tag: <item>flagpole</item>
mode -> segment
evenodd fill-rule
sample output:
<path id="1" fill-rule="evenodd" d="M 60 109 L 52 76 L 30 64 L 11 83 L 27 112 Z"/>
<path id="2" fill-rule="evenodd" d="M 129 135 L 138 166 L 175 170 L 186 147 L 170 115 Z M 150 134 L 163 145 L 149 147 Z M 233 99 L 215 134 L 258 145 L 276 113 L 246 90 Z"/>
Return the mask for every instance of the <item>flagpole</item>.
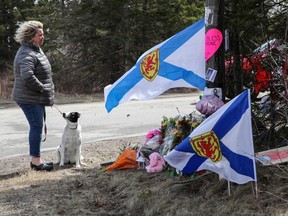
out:
<path id="1" fill-rule="evenodd" d="M 257 200 L 258 198 L 258 188 L 257 181 L 255 181 L 255 194 Z"/>
<path id="2" fill-rule="evenodd" d="M 256 163 L 257 157 L 255 156 L 254 147 L 253 145 L 253 149 L 254 155 L 250 155 L 253 157 L 254 162 L 255 178 L 255 194 L 257 200 L 258 198 L 258 189 L 257 178 Z M 251 108 L 251 96 L 250 89 L 248 89 L 248 97 L 249 105 Z M 250 115 L 252 116 L 251 109 L 250 111 Z M 253 182 L 252 184 L 252 192 L 253 190 Z M 252 122 L 251 122 L 250 126 L 251 124 L 251 126 L 252 128 Z M 253 141 L 253 137 L 252 135 L 252 139 Z M 252 117 L 251 118 L 252 120 Z M 250 129 L 253 130 L 251 129 L 253 128 Z"/>
<path id="3" fill-rule="evenodd" d="M 228 182 L 228 195 L 231 196 L 231 185 L 229 179 Z"/>
<path id="4" fill-rule="evenodd" d="M 231 184 L 229 180 L 227 180 L 228 192 L 229 197 L 231 194 Z M 222 175 L 218 174 L 219 180 L 219 181 L 223 179 L 225 179 Z"/>

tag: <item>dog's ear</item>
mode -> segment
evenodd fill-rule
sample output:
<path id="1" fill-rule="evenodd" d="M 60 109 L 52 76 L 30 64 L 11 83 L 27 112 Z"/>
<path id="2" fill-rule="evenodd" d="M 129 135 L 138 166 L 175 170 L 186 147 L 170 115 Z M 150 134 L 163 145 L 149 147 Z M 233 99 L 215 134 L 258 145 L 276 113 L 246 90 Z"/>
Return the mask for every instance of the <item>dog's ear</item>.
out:
<path id="1" fill-rule="evenodd" d="M 81 114 L 77 112 L 77 117 L 80 118 Z"/>

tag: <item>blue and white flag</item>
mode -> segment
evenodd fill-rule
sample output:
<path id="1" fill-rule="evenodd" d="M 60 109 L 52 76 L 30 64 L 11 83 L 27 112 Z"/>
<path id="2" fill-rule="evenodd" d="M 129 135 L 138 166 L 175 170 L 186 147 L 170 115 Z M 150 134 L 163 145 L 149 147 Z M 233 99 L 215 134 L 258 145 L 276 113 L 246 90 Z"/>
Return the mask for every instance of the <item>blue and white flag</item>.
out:
<path id="1" fill-rule="evenodd" d="M 104 90 L 105 106 L 108 112 L 120 104 L 125 103 L 133 99 L 142 100 L 153 99 L 169 89 L 178 87 L 197 88 L 203 90 L 205 86 L 205 26 L 204 19 L 202 19 L 163 42 L 146 51 L 137 61 L 135 65 L 114 83 L 114 84 L 106 86 Z"/>
<path id="2" fill-rule="evenodd" d="M 250 181 L 256 181 L 256 169 L 254 153 L 254 148 L 252 132 L 251 117 L 250 95 L 250 91 L 248 89 L 223 106 L 204 121 L 181 143 L 165 156 L 164 157 L 168 164 L 186 174 L 190 174 L 197 171 L 204 170 L 209 170 L 217 173 L 228 180 L 239 184 L 243 184 Z"/>

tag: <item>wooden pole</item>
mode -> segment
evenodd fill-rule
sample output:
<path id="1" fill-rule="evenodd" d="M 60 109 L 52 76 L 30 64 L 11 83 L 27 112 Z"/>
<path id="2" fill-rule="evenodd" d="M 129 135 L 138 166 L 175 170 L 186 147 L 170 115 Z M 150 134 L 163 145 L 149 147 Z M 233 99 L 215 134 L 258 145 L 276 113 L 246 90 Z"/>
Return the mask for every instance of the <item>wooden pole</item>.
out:
<path id="1" fill-rule="evenodd" d="M 224 91 L 225 69 L 224 59 L 225 51 L 225 45 L 224 24 L 223 26 L 224 18 L 224 0 L 206 0 L 205 11 L 205 30 L 206 34 L 205 43 L 205 48 L 206 70 L 206 88 L 204 91 L 204 95 L 214 94 L 218 95 L 220 99 L 224 101 L 225 97 Z M 213 79 L 207 80 L 207 75 L 211 74 L 213 71 L 214 75 L 216 72 L 216 76 L 214 80 Z"/>

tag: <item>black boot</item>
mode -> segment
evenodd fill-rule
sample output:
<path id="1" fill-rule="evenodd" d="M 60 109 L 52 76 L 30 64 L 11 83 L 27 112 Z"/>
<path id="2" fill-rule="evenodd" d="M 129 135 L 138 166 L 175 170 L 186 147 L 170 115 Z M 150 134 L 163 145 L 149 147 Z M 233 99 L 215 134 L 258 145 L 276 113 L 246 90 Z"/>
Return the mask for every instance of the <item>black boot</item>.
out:
<path id="1" fill-rule="evenodd" d="M 30 161 L 30 165 L 31 169 L 38 171 L 52 171 L 53 169 L 53 164 L 50 164 L 42 163 L 38 165 L 36 165 L 31 162 Z"/>

